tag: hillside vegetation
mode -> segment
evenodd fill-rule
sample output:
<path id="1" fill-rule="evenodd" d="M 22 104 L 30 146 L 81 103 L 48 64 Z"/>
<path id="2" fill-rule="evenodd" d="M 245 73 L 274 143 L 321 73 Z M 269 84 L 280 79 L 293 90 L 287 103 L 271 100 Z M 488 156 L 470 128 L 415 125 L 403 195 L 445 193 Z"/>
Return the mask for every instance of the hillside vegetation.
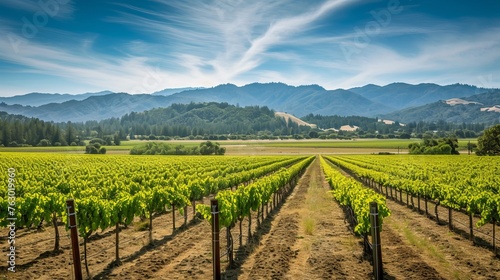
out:
<path id="1" fill-rule="evenodd" d="M 67 95 L 32 93 L 26 95 L 11 97 L 0 97 L 0 110 L 12 114 L 19 114 L 47 121 L 62 122 L 70 121 L 75 122 L 83 122 L 93 120 L 98 121 L 115 117 L 119 117 L 132 112 L 140 112 L 174 104 L 205 103 L 209 102 L 226 103 L 237 106 L 260 106 L 302 117 L 311 114 L 349 116 L 363 116 L 372 118 L 399 110 L 454 98 L 468 97 L 488 90 L 460 84 L 441 86 L 434 84 L 425 84 L 413 85 L 402 83 L 395 83 L 384 86 L 368 85 L 360 88 L 328 90 L 318 85 L 312 85 L 292 86 L 281 83 L 254 83 L 243 86 L 228 84 L 221 85 L 211 88 L 198 88 L 166 89 L 154 94 L 135 94 L 103 92 L 74 95 Z M 408 120 L 397 119 L 395 120 L 408 122 Z M 440 120 L 438 116 L 431 121 Z M 411 119 L 412 122 L 420 119 Z"/>
<path id="2" fill-rule="evenodd" d="M 396 119 L 402 122 L 421 121 L 431 121 L 440 120 L 455 123 L 480 123 L 491 124 L 500 123 L 500 112 L 482 110 L 481 109 L 500 105 L 500 90 L 496 90 L 480 94 L 461 98 L 462 100 L 467 101 L 462 104 L 447 102 L 444 100 L 413 108 L 406 109 L 396 112 L 384 115 L 385 118 Z"/>

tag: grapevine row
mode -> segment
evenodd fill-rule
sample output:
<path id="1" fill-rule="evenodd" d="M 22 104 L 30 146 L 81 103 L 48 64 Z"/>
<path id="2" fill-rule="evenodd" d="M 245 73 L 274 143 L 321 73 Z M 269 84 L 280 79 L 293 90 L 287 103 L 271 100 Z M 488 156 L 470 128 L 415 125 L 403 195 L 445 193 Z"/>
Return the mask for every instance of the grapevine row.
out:
<path id="1" fill-rule="evenodd" d="M 11 167 L 17 168 L 16 213 L 18 227 L 36 226 L 41 225 L 43 221 L 51 221 L 56 231 L 54 250 L 58 250 L 59 246 L 58 219 L 67 222 L 65 199 L 75 198 L 79 233 L 84 238 L 84 253 L 89 237 L 99 229 L 103 230 L 115 226 L 118 243 L 119 225 L 129 225 L 137 216 L 150 219 L 150 240 L 152 240 L 152 216 L 156 213 L 164 212 L 166 208 L 171 208 L 175 216 L 175 207 L 185 207 L 206 195 L 244 183 L 294 163 L 301 159 L 297 157 L 137 157 L 112 156 L 100 157 L 25 154 L 13 156 L 7 155 L 1 164 L 4 170 Z M 3 193 L 0 197 L 0 225 L 6 226 L 6 197 Z M 117 259 L 119 259 L 117 243 Z"/>
<path id="2" fill-rule="evenodd" d="M 365 187 L 357 181 L 351 178 L 346 177 L 333 167 L 321 156 L 320 160 L 322 168 L 332 189 L 331 192 L 333 196 L 341 205 L 350 207 L 352 209 L 358 223 L 353 230 L 357 233 L 363 235 L 369 234 L 371 229 L 370 220 L 370 211 L 369 206 L 370 202 L 377 202 L 378 206 L 380 226 L 382 224 L 384 219 L 390 215 L 390 210 L 387 208 L 385 198 L 371 189 Z"/>
<path id="3" fill-rule="evenodd" d="M 499 159 L 494 157 L 438 156 L 425 157 L 421 156 L 391 156 L 387 157 L 379 156 L 372 156 L 363 159 L 355 156 L 348 157 L 335 157 L 330 159 L 335 163 L 353 172 L 361 178 L 366 178 L 381 186 L 387 186 L 427 200 L 434 200 L 442 205 L 452 209 L 465 211 L 470 215 L 480 214 L 481 218 L 475 226 L 479 227 L 487 223 L 500 220 L 500 176 Z"/>
<path id="4" fill-rule="evenodd" d="M 225 227 L 228 244 L 228 256 L 231 267 L 233 260 L 233 256 L 231 230 L 239 220 L 240 230 L 240 246 L 242 246 L 242 222 L 245 217 L 248 217 L 248 237 L 251 238 L 251 217 L 252 211 L 257 211 L 257 221 L 259 225 L 259 218 L 262 214 L 262 220 L 264 220 L 264 206 L 270 205 L 272 197 L 272 207 L 276 207 L 292 189 L 300 176 L 314 159 L 314 157 L 309 157 L 287 168 L 282 168 L 278 171 L 268 176 L 256 180 L 251 184 L 239 187 L 235 191 L 229 190 L 219 191 L 215 197 L 218 201 L 219 209 L 219 228 Z M 210 206 L 201 204 L 197 206 L 197 210 L 204 218 L 210 222 L 212 218 Z"/>

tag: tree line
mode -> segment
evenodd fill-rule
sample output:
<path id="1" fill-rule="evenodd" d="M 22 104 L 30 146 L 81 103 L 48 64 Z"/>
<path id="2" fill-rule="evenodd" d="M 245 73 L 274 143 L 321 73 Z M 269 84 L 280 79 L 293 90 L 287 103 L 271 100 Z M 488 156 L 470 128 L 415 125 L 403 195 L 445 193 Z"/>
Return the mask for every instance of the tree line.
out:
<path id="1" fill-rule="evenodd" d="M 0 112 L 0 146 L 85 146 L 91 139 L 99 139 L 99 145 L 119 145 L 120 141 L 137 139 L 158 140 L 166 140 L 177 138 L 204 140 L 246 139 L 313 138 L 335 138 L 346 139 L 358 137 L 369 138 L 424 138 L 431 134 L 438 137 L 447 137 L 450 133 L 459 138 L 474 138 L 479 136 L 485 128 L 485 124 L 455 124 L 442 121 L 434 122 L 415 122 L 402 125 L 396 122 L 392 124 L 385 124 L 374 118 L 355 116 L 325 116 L 309 114 L 301 119 L 317 125 L 318 129 L 298 125 L 275 116 L 275 112 L 267 107 L 253 106 L 241 107 L 223 103 L 202 103 L 174 104 L 165 108 L 159 108 L 139 113 L 133 112 L 118 118 L 112 118 L 100 121 L 54 123 L 32 118 Z M 329 131 L 321 131 L 327 128 L 338 128 L 343 125 L 354 125 L 360 127 L 357 132 Z"/>
<path id="2" fill-rule="evenodd" d="M 386 124 L 380 121 L 379 118 L 373 118 L 357 116 L 340 116 L 336 115 L 330 116 L 326 116 L 309 114 L 301 119 L 307 122 L 315 124 L 321 129 L 338 128 L 344 125 L 358 126 L 363 135 L 367 134 L 371 134 L 369 138 L 375 137 L 377 133 L 383 135 L 395 134 L 407 136 L 402 138 L 409 138 L 412 136 L 416 138 L 423 138 L 425 133 L 437 131 L 443 133 L 442 137 L 452 132 L 457 138 L 476 138 L 487 126 L 481 123 L 452 123 L 441 120 L 434 122 L 429 122 L 421 121 L 402 124 L 396 121 L 392 124 Z"/>

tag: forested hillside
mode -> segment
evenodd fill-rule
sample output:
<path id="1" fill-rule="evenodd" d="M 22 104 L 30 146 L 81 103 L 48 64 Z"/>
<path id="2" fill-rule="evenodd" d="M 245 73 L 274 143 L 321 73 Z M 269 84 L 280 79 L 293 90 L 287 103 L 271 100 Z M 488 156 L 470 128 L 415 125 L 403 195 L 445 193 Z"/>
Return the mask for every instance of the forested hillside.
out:
<path id="1" fill-rule="evenodd" d="M 72 141 L 68 143 L 64 137 L 64 133 L 59 126 L 52 123 L 33 118 L 29 118 L 19 115 L 10 115 L 4 112 L 0 112 L 0 145 L 7 146 L 16 146 L 24 144 L 27 145 L 67 145 L 74 141 L 78 141 L 75 137 L 70 134 L 74 131 L 69 131 L 69 137 Z M 47 141 L 41 141 L 45 139 Z"/>
<path id="2" fill-rule="evenodd" d="M 458 137 L 475 137 L 486 127 L 482 123 L 462 123 L 458 124 L 442 121 L 421 121 L 402 124 L 397 122 L 386 124 L 375 118 L 355 116 L 346 117 L 338 116 L 308 115 L 301 119 L 318 127 L 300 126 L 275 115 L 275 111 L 267 107 L 253 106 L 242 107 L 221 103 L 203 103 L 175 104 L 168 107 L 154 109 L 142 112 L 133 112 L 118 118 L 111 118 L 99 121 L 53 123 L 27 117 L 0 112 L 0 145 L 9 146 L 27 145 L 31 146 L 86 145 L 83 141 L 97 138 L 108 145 L 119 144 L 121 140 L 133 139 L 166 140 L 176 138 L 213 140 L 236 139 L 243 139 L 314 138 L 330 138 L 349 139 L 353 137 L 374 138 L 400 138 L 421 137 L 425 133 L 438 133 L 442 137 L 450 133 L 454 134 Z M 338 131 L 343 125 L 358 126 L 359 130 L 350 132 Z M 490 114 L 499 114 L 494 112 L 486 112 Z"/>
<path id="3" fill-rule="evenodd" d="M 384 115 L 384 117 L 398 120 L 402 122 L 413 122 L 424 121 L 428 122 L 438 120 L 454 123 L 478 123 L 493 124 L 500 123 L 500 113 L 493 111 L 487 111 L 483 108 L 489 108 L 500 105 L 500 89 L 487 92 L 467 97 L 462 97 L 461 99 L 466 102 L 463 104 L 456 104 L 458 105 L 449 104 L 444 100 L 413 108 L 406 109 L 392 113 Z"/>
<path id="4" fill-rule="evenodd" d="M 288 123 L 282 118 L 274 116 L 275 112 L 266 107 L 253 106 L 241 107 L 230 105 L 226 103 L 213 103 L 205 103 L 175 104 L 165 108 L 159 108 L 139 113 L 133 112 L 120 118 L 112 118 L 100 121 L 52 123 L 32 118 L 0 112 L 0 145 L 9 146 L 29 145 L 33 146 L 84 145 L 82 141 L 97 138 L 103 139 L 106 144 L 117 144 L 121 140 L 138 138 L 143 139 L 170 139 L 176 137 L 206 138 L 212 135 L 223 135 L 227 138 L 241 139 L 249 135 L 255 136 L 262 135 L 289 136 L 302 133 L 306 135 L 311 128 L 293 123 Z"/>
<path id="5" fill-rule="evenodd" d="M 128 130 L 129 134 L 136 135 L 178 136 L 185 137 L 190 135 L 194 136 L 208 134 L 254 134 L 265 131 L 282 135 L 289 135 L 298 133 L 302 130 L 309 130 L 305 126 L 301 129 L 292 123 L 288 124 L 281 118 L 275 116 L 274 111 L 265 106 L 261 107 L 257 106 L 239 107 L 223 103 L 212 103 L 206 103 L 174 104 L 170 107 L 154 109 L 140 113 L 133 113 L 127 114 L 119 120 L 115 119 L 103 121 L 102 125 L 118 126 L 122 129 Z"/>

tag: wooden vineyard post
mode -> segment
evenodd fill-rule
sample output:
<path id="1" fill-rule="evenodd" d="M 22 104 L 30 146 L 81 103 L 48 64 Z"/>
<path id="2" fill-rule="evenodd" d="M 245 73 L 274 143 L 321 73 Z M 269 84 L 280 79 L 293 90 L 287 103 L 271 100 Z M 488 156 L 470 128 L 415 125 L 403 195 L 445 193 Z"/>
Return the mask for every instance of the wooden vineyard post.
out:
<path id="1" fill-rule="evenodd" d="M 470 241 L 473 241 L 474 234 L 473 231 L 473 214 L 471 213 L 469 213 L 469 237 Z"/>
<path id="2" fill-rule="evenodd" d="M 452 207 L 448 208 L 449 212 L 448 219 L 449 217 L 449 230 L 451 231 L 453 230 L 452 219 L 452 208 L 450 208 Z"/>
<path id="3" fill-rule="evenodd" d="M 438 225 L 440 224 L 438 210 L 438 206 L 440 205 L 440 201 L 438 200 L 434 203 L 436 203 L 435 206 L 435 212 L 436 220 Z"/>
<path id="4" fill-rule="evenodd" d="M 66 202 L 69 221 L 69 227 L 71 232 L 72 254 L 73 263 L 74 267 L 75 279 L 78 280 L 82 280 L 81 262 L 80 258 L 79 245 L 77 228 L 75 208 L 73 199 L 68 199 Z"/>
<path id="5" fill-rule="evenodd" d="M 424 196 L 425 208 L 425 213 L 427 217 L 429 216 L 428 209 L 428 200 L 426 196 Z"/>
<path id="6" fill-rule="evenodd" d="M 373 273 L 376 280 L 383 279 L 383 273 L 382 256 L 380 240 L 380 227 L 379 223 L 380 223 L 378 216 L 378 206 L 376 202 L 370 202 L 370 213 L 371 229 L 373 253 Z"/>
<path id="7" fill-rule="evenodd" d="M 496 242 L 496 233 L 495 231 L 496 221 L 497 220 L 493 219 L 493 252 L 496 256 L 497 253 Z"/>
<path id="8" fill-rule="evenodd" d="M 212 199 L 211 202 L 212 225 L 212 249 L 213 271 L 213 280 L 221 280 L 220 263 L 220 258 L 219 225 L 219 215 L 218 202 L 216 199 Z"/>
<path id="9" fill-rule="evenodd" d="M 172 204 L 172 211 L 173 225 L 172 232 L 175 232 L 176 227 L 175 224 L 175 206 L 176 205 Z"/>

